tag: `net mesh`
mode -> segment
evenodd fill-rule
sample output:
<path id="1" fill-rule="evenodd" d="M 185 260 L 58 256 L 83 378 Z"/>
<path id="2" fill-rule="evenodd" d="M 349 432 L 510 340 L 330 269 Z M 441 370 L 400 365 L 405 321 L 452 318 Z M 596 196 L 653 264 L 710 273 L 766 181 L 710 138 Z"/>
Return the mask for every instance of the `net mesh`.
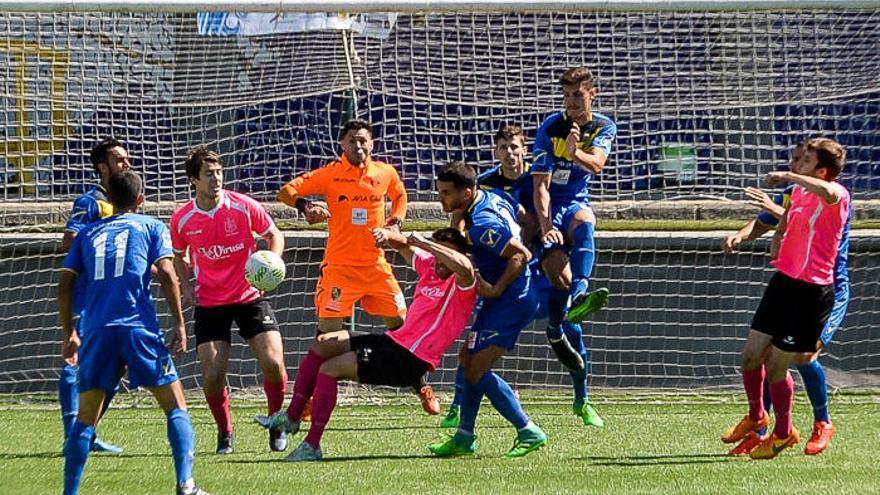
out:
<path id="1" fill-rule="evenodd" d="M 253 36 L 203 36 L 195 15 L 118 13 L 89 14 L 0 12 L 0 214 L 5 225 L 33 222 L 17 207 L 30 202 L 43 222 L 58 221 L 73 200 L 95 182 L 87 153 L 97 140 L 112 135 L 124 142 L 146 180 L 148 200 L 182 202 L 192 194 L 182 169 L 183 156 L 194 145 L 207 144 L 224 155 L 228 187 L 268 200 L 292 175 L 319 167 L 338 153 L 335 136 L 344 117 L 357 114 L 374 122 L 378 157 L 397 165 L 411 199 L 435 200 L 432 180 L 437 167 L 452 159 L 465 159 L 483 169 L 492 165 L 492 135 L 502 123 L 522 123 L 529 141 L 543 118 L 562 104 L 556 78 L 567 67 L 585 64 L 598 76 L 600 95 L 595 108 L 613 117 L 621 129 L 608 165 L 590 189 L 594 200 L 614 200 L 620 204 L 691 197 L 740 198 L 740 190 L 786 162 L 794 142 L 819 134 L 835 137 L 850 152 L 842 180 L 857 199 L 880 199 L 880 83 L 875 75 L 880 57 L 880 12 L 873 10 L 793 10 L 785 11 L 703 13 L 617 12 L 488 14 L 429 13 L 398 15 L 387 39 L 343 31 L 319 31 Z M 612 306 L 588 326 L 594 385 L 625 388 L 658 387 L 674 389 L 735 384 L 741 340 L 768 276 L 764 244 L 729 259 L 718 252 L 719 234 L 605 234 L 600 238 L 595 282 L 612 288 Z M 61 263 L 56 236 L 7 234 L 0 245 L 0 391 L 54 390 L 59 364 L 54 272 Z M 869 330 L 878 319 L 878 248 L 870 233 L 853 240 L 853 299 L 844 331 L 824 359 L 834 386 L 878 387 L 880 344 Z M 271 297 L 284 328 L 288 366 L 296 366 L 314 332 L 312 293 L 324 239 L 301 234 L 290 238 L 286 258 L 292 278 Z M 523 334 L 518 349 L 502 363 L 502 371 L 521 387 L 566 387 L 567 376 L 550 356 L 541 323 Z M 239 342 L 234 347 L 229 381 L 236 388 L 258 385 L 254 360 Z M 179 363 L 187 387 L 197 386 L 198 368 L 191 353 Z M 449 356 L 434 381 L 449 385 L 455 357 Z M 377 331 L 377 322 L 358 314 L 356 328 Z M 398 275 L 410 289 L 414 278 L 396 262 Z"/>
<path id="2" fill-rule="evenodd" d="M 256 36 L 200 36 L 195 14 L 40 14 L 0 13 L 0 78 L 4 121 L 0 160 L 0 197 L 8 201 L 70 200 L 94 180 L 86 153 L 97 140 L 112 134 L 125 142 L 147 178 L 148 199 L 180 201 L 190 194 L 180 163 L 189 148 L 206 143 L 224 154 L 232 186 L 266 199 L 294 174 L 320 166 L 336 154 L 335 136 L 344 113 L 368 118 L 376 125 L 377 155 L 398 166 L 412 199 L 434 199 L 431 181 L 438 164 L 463 158 L 483 168 L 492 164 L 492 133 L 503 123 L 521 123 L 530 137 L 545 116 L 562 105 L 556 79 L 565 68 L 583 64 L 594 69 L 601 92 L 595 106 L 618 121 L 620 133 L 608 166 L 592 187 L 594 199 L 633 200 L 688 196 L 739 197 L 739 189 L 786 161 L 793 143 L 818 133 L 839 139 L 851 152 L 843 180 L 857 198 L 876 198 L 880 189 L 880 132 L 877 119 L 880 90 L 875 68 L 880 60 L 880 13 L 872 10 L 794 10 L 782 12 L 669 13 L 626 12 L 483 14 L 429 13 L 398 16 L 386 40 L 347 31 L 316 31 Z"/>
<path id="3" fill-rule="evenodd" d="M 612 295 L 609 306 L 583 326 L 592 365 L 590 382 L 593 387 L 628 390 L 712 390 L 740 387 L 739 358 L 754 310 L 773 271 L 767 264 L 767 241 L 759 241 L 734 256 L 722 255 L 719 246 L 725 232 L 667 233 L 599 232 L 597 239 L 598 260 L 593 279 L 594 286 L 608 286 Z M 0 235 L 0 351 L 0 393 L 54 391 L 60 366 L 59 332 L 55 297 L 57 268 L 62 262 L 52 235 Z M 877 231 L 855 231 L 851 243 L 851 303 L 843 326 L 821 360 L 828 371 L 830 387 L 880 389 L 880 338 L 874 330 L 880 317 L 880 238 Z M 286 365 L 295 371 L 316 333 L 313 296 L 326 239 L 322 233 L 292 233 L 287 236 L 285 256 L 289 278 L 268 296 L 282 327 Z M 495 368 L 519 388 L 557 389 L 563 393 L 570 386 L 568 373 L 559 365 L 546 341 L 543 320 L 523 331 L 516 348 Z M 228 378 L 230 386 L 237 389 L 259 387 L 262 379 L 250 349 L 234 336 Z M 453 347 L 429 381 L 445 390 L 451 389 L 458 358 Z M 176 360 L 185 387 L 194 388 L 200 384 L 200 372 L 194 351 Z M 390 258 L 406 295 L 410 301 L 417 277 L 397 256 Z M 383 322 L 358 311 L 353 321 L 357 332 L 383 332 Z M 166 328 L 171 328 L 166 307 L 156 291 L 161 318 Z M 192 336 L 192 318 L 188 311 L 189 331 Z"/>

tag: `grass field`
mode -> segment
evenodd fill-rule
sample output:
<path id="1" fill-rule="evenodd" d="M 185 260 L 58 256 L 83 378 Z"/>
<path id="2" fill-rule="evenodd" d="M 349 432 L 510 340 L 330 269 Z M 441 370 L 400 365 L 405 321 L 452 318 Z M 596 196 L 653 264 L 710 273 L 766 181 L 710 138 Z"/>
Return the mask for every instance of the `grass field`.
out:
<path id="1" fill-rule="evenodd" d="M 474 458 L 436 459 L 429 456 L 425 445 L 441 437 L 437 418 L 424 415 L 416 403 L 390 406 L 343 406 L 336 410 L 324 439 L 325 462 L 304 464 L 284 463 L 282 455 L 268 452 L 265 432 L 251 422 L 253 415 L 264 412 L 258 402 L 233 402 L 233 412 L 237 427 L 237 452 L 224 457 L 213 454 L 215 432 L 209 411 L 201 406 L 192 409 L 197 434 L 196 480 L 213 494 L 381 493 L 398 494 L 473 493 L 550 493 L 739 494 L 788 493 L 859 494 L 880 493 L 876 455 L 880 433 L 880 410 L 876 396 L 834 396 L 832 410 L 839 431 L 828 451 L 818 457 L 803 456 L 802 444 L 770 462 L 728 457 L 719 437 L 724 426 L 740 418 L 744 407 L 732 396 L 691 400 L 649 397 L 596 404 L 608 423 L 604 429 L 586 428 L 569 411 L 568 403 L 527 400 L 525 409 L 549 433 L 549 446 L 523 459 L 504 460 L 499 457 L 512 443 L 513 432 L 485 401 L 479 423 L 478 453 Z M 164 418 L 157 408 L 115 407 L 100 429 L 103 437 L 126 448 L 124 456 L 93 455 L 88 463 L 81 491 L 88 494 L 173 494 L 173 470 L 166 439 Z M 0 493 L 31 494 L 60 493 L 62 482 L 61 430 L 57 411 L 44 407 L 5 404 L 0 411 Z M 796 398 L 795 423 L 807 438 L 812 419 L 804 396 Z M 293 439 L 291 449 L 302 439 L 302 433 Z"/>

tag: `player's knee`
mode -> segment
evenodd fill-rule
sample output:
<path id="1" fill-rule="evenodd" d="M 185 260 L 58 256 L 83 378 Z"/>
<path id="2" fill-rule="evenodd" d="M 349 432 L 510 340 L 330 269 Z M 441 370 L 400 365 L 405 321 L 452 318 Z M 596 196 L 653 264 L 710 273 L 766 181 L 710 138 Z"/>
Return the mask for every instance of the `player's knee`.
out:
<path id="1" fill-rule="evenodd" d="M 320 365 L 319 370 L 319 374 L 323 374 L 335 378 L 339 376 L 339 369 L 333 361 L 326 361 Z"/>
<path id="2" fill-rule="evenodd" d="M 759 368 L 762 364 L 762 355 L 754 352 L 748 347 L 744 349 L 741 358 L 741 364 L 743 369 L 748 370 L 754 370 Z"/>

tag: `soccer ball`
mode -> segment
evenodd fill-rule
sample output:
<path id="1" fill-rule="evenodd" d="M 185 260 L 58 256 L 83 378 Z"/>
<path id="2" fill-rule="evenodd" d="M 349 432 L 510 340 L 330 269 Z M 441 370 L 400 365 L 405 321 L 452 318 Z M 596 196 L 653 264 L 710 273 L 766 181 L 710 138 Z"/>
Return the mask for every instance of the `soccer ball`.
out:
<path id="1" fill-rule="evenodd" d="M 281 257 L 269 250 L 263 250 L 252 253 L 245 264 L 245 277 L 248 283 L 260 291 L 270 291 L 274 289 L 284 280 L 286 273 L 286 267 Z"/>

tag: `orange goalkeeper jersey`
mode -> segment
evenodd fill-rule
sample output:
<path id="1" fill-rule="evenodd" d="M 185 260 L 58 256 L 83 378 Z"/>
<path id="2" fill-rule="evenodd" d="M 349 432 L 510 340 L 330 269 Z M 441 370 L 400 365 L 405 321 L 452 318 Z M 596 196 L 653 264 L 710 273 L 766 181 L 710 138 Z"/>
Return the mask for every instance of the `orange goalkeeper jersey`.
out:
<path id="1" fill-rule="evenodd" d="M 339 160 L 335 160 L 321 168 L 298 176 L 281 188 L 277 196 L 279 201 L 294 207 L 297 198 L 313 195 L 319 195 L 325 198 L 331 216 L 328 222 L 329 232 L 324 261 L 335 265 L 369 266 L 384 260 L 384 251 L 376 246 L 371 229 L 386 226 L 385 197 L 391 198 L 391 216 L 404 220 L 407 207 L 407 195 L 399 176 L 393 166 L 369 158 L 362 167 L 352 166 L 344 156 Z"/>

